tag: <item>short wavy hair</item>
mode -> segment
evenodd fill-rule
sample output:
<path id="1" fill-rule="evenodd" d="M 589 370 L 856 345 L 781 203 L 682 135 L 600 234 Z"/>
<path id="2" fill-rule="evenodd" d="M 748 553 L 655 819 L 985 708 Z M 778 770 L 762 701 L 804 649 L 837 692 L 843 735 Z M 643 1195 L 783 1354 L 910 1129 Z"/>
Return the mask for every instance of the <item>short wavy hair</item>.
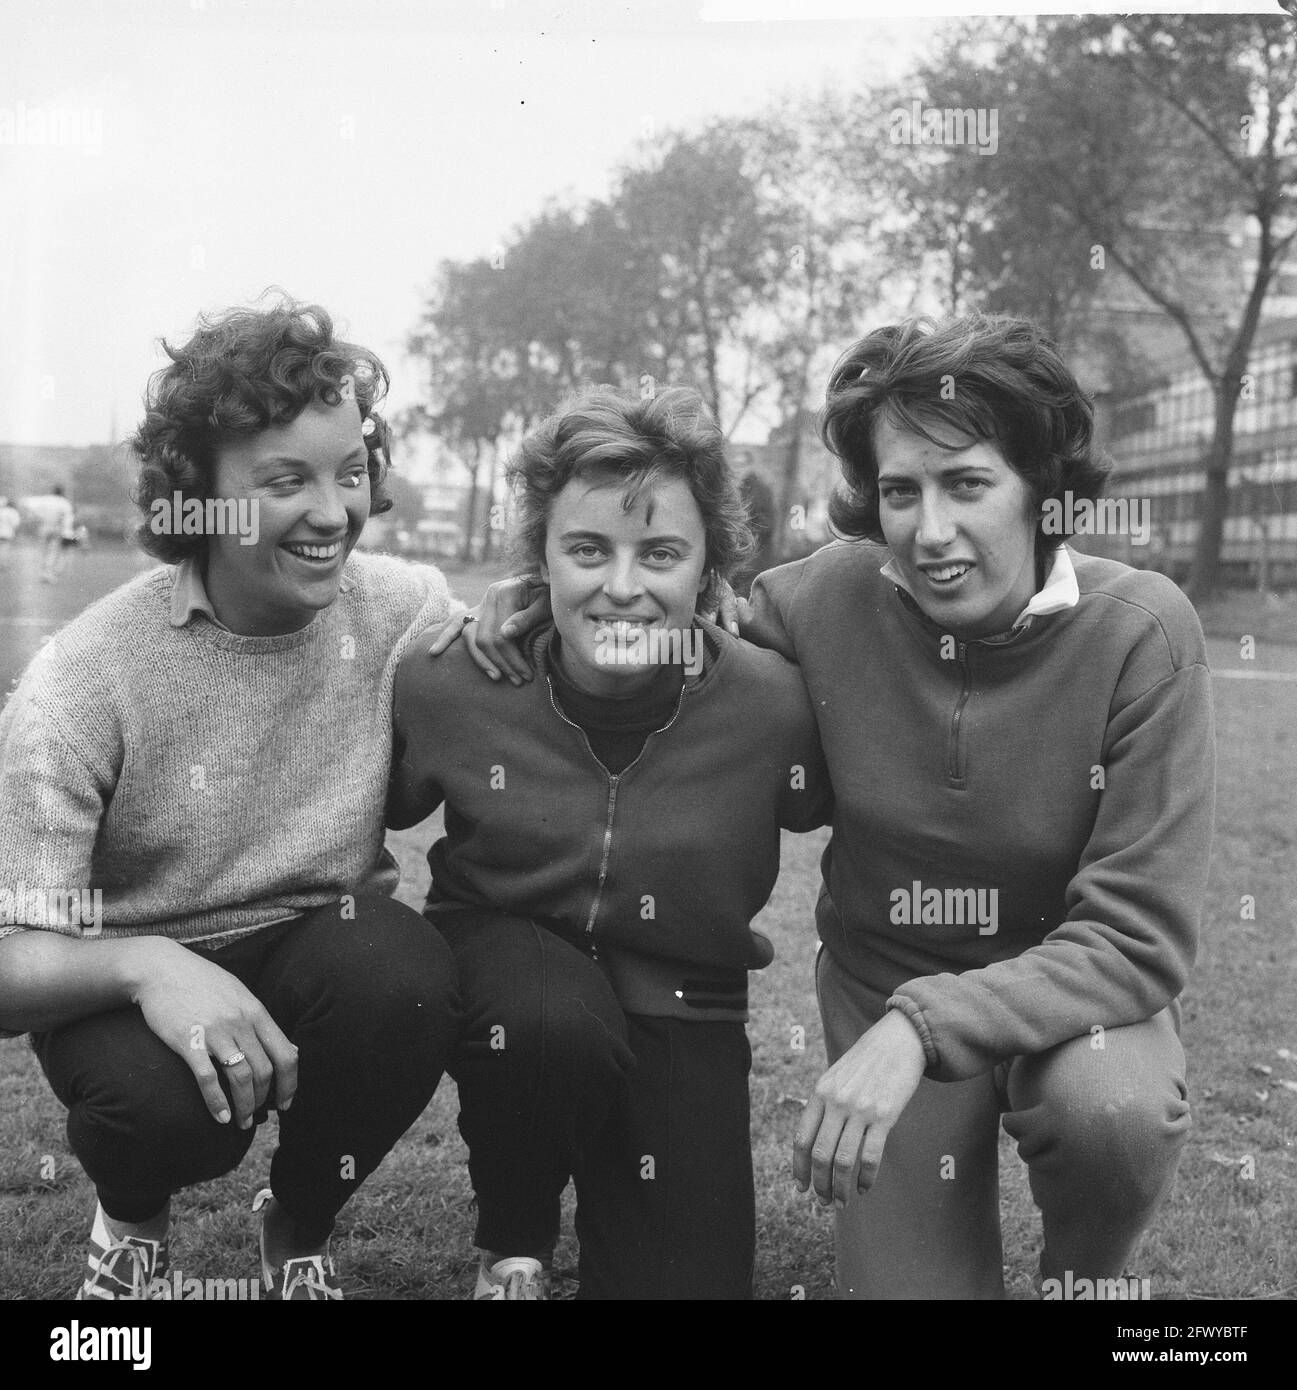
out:
<path id="1" fill-rule="evenodd" d="M 664 388 L 646 399 L 621 393 L 609 386 L 590 387 L 574 396 L 524 438 L 508 469 L 516 507 L 510 540 L 513 557 L 522 571 L 537 572 L 544 557 L 548 523 L 556 497 L 573 478 L 603 478 L 625 484 L 624 508 L 629 511 L 643 492 L 675 477 L 686 482 L 699 508 L 704 526 L 707 581 L 699 597 L 699 606 L 710 607 L 717 601 L 720 579 L 727 579 L 755 550 L 755 541 L 737 484 L 726 459 L 724 438 L 697 390 L 681 387 Z"/>
<path id="2" fill-rule="evenodd" d="M 168 564 L 203 554 L 208 541 L 201 535 L 155 534 L 149 525 L 153 501 L 180 493 L 184 500 L 210 498 L 220 449 L 226 442 L 248 438 L 271 426 L 288 424 L 315 400 L 334 406 L 341 400 L 345 377 L 351 377 L 368 449 L 367 465 L 371 486 L 370 516 L 393 506 L 384 484 L 388 466 L 388 428 L 374 408 L 385 394 L 390 380 L 380 359 L 367 349 L 335 338 L 333 320 L 322 307 L 282 297 L 257 307 L 239 307 L 199 318 L 197 331 L 182 347 L 161 341 L 170 363 L 151 377 L 144 399 L 145 416 L 131 440 L 140 465 L 131 498 L 146 516 L 135 532 L 142 549 Z"/>
<path id="3" fill-rule="evenodd" d="M 838 457 L 844 481 L 830 501 L 829 516 L 836 532 L 847 538 L 885 542 L 880 518 L 875 426 L 880 419 L 944 448 L 950 445 L 933 434 L 940 426 L 973 442 L 993 442 L 1030 489 L 1034 510 L 1070 491 L 1074 499 L 1096 500 L 1103 492 L 1112 464 L 1093 450 L 1093 406 L 1049 338 L 1030 320 L 1002 315 L 972 314 L 940 321 L 918 316 L 871 332 L 847 349 L 832 371 L 820 420 L 820 433 L 828 449 Z M 1044 555 L 1071 532 L 1047 535 L 1037 524 L 1037 553 Z"/>

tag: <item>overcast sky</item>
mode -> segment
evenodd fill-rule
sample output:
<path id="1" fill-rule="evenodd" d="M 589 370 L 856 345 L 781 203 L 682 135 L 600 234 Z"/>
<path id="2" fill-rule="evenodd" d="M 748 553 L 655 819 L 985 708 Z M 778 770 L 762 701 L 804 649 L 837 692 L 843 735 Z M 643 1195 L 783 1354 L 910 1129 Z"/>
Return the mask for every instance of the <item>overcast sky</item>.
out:
<path id="1" fill-rule="evenodd" d="M 895 75 L 929 40 L 938 21 L 702 22 L 694 2 L 531 4 L 520 0 L 256 0 L 3 0 L 0 24 L 0 442 L 85 443 L 125 434 L 135 423 L 143 382 L 158 362 L 157 336 L 186 336 L 199 310 L 248 300 L 270 284 L 322 303 L 387 360 L 394 377 L 392 409 L 409 403 L 419 385 L 401 350 L 438 261 L 483 255 L 552 196 L 585 198 L 607 194 L 613 171 L 646 132 L 759 109 L 787 94 Z M 60 112 L 65 144 L 41 143 L 40 130 Z M 713 0 L 711 14 L 752 13 L 752 7 Z M 801 0 L 792 12 L 808 14 L 819 0 Z"/>

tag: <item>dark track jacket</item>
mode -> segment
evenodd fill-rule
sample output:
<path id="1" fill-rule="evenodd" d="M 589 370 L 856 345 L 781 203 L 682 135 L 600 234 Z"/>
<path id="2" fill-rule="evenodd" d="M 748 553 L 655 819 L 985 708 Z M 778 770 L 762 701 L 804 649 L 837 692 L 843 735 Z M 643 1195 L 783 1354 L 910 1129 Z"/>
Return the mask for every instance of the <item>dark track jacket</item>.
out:
<path id="1" fill-rule="evenodd" d="M 398 670 L 395 693 L 395 747 L 387 823 L 396 829 L 415 824 L 445 802 L 445 833 L 427 855 L 433 878 L 426 910 L 431 919 L 457 903 L 540 920 L 596 956 L 628 1012 L 708 1021 L 746 1018 L 746 972 L 769 964 L 773 946 L 750 924 L 773 890 L 779 866 L 780 829 L 808 830 L 828 822 L 833 805 L 810 702 L 796 666 L 702 622 L 705 635 L 704 670 L 684 683 L 675 714 L 622 773 L 612 776 L 595 757 L 583 731 L 561 712 L 551 687 L 547 654 L 552 627 L 542 629 L 531 644 L 537 678 L 519 688 L 485 680 L 461 643 L 436 661 L 427 657 L 428 640 L 416 639 Z"/>

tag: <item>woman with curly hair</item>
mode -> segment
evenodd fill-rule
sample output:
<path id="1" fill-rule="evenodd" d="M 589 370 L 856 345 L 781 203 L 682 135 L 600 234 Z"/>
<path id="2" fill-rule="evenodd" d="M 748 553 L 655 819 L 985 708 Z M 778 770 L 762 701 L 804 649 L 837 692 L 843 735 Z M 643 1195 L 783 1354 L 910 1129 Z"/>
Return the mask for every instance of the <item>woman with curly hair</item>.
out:
<path id="1" fill-rule="evenodd" d="M 398 876 L 383 843 L 392 679 L 406 640 L 450 613 L 446 582 L 437 570 L 353 551 L 368 516 L 387 509 L 383 422 L 375 412 L 388 378 L 374 354 L 338 339 L 325 310 L 288 301 L 207 318 L 151 382 L 138 435 L 140 543 L 166 563 L 103 597 L 55 636 L 31 664 L 0 715 L 0 862 L 15 905 L 0 929 L 0 1028 L 30 1033 L 42 1069 L 68 1112 L 68 1141 L 99 1194 L 82 1297 L 112 1299 L 165 1294 L 171 1196 L 236 1168 L 270 1109 L 279 1111 L 279 1142 L 260 1204 L 262 1277 L 267 1297 L 308 1301 L 342 1297 L 327 1249 L 336 1214 L 428 1103 L 454 1036 L 453 966 L 444 944 L 422 919 L 390 898 Z"/>
<path id="2" fill-rule="evenodd" d="M 478 1203 L 479 1299 L 546 1298 L 563 1188 L 576 1179 L 581 1299 L 740 1299 L 752 1296 L 755 1217 L 748 1100 L 747 973 L 771 962 L 771 944 L 751 927 L 778 875 L 780 828 L 810 829 L 826 820 L 830 798 L 809 705 L 795 667 L 737 640 L 698 615 L 751 544 L 721 435 L 695 391 L 675 388 L 641 401 L 602 388 L 579 396 L 525 439 L 511 470 L 518 500 L 515 549 L 549 584 L 554 621 L 534 634 L 528 650 L 543 678 L 532 685 L 485 687 L 463 647 L 431 664 L 422 643 L 410 647 L 397 678 L 391 824 L 411 826 L 445 803 L 445 833 L 428 854 L 433 879 L 425 911 L 452 948 L 460 984 L 465 1029 L 451 1062 Z"/>
<path id="3" fill-rule="evenodd" d="M 1092 408 L 1052 344 L 1027 320 L 976 315 L 937 323 L 915 319 L 870 333 L 845 352 L 830 379 L 822 428 L 846 479 L 832 516 L 844 540 L 758 578 L 743 634 L 796 660 L 812 700 L 836 798 L 816 917 L 821 942 L 816 981 L 831 1065 L 809 1099 L 795 1140 L 794 1175 L 836 1210 L 839 1291 L 844 1297 L 974 1299 L 1004 1296 L 996 1159 L 999 1124 L 1017 1141 L 1043 1221 L 1042 1292 L 1058 1297 L 1119 1275 L 1170 1186 L 1190 1123 L 1176 1005 L 1194 958 L 1211 845 L 1214 763 L 1211 693 L 1201 626 L 1186 597 L 1165 577 L 1070 550 L 1066 522 L 1098 496 L 1107 470 L 1092 455 Z M 522 607 L 518 584 L 493 596 L 476 628 L 491 660 L 518 675 L 518 654 L 500 646 L 497 614 Z"/>

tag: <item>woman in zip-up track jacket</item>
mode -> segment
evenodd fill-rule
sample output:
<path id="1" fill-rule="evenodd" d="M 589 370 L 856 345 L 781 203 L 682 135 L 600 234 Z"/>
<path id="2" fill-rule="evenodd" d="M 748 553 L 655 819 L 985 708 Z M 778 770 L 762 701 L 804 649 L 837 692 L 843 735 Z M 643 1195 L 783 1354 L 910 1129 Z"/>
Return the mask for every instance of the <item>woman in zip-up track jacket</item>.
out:
<path id="1" fill-rule="evenodd" d="M 391 825 L 409 826 L 445 803 L 445 833 L 428 854 L 433 877 L 426 912 L 455 952 L 464 1011 L 462 1042 L 453 1064 L 479 1214 L 476 1242 L 482 1252 L 477 1298 L 545 1298 L 562 1190 L 576 1179 L 581 1298 L 742 1298 L 752 1296 L 754 1204 L 748 1108 L 747 971 L 770 963 L 772 945 L 750 926 L 776 882 L 781 828 L 810 829 L 828 821 L 829 795 L 810 704 L 794 666 L 699 619 L 695 610 L 742 555 L 749 537 L 719 433 L 696 392 L 675 388 L 644 402 L 601 389 L 582 396 L 527 437 L 510 472 L 520 488 L 516 549 L 539 564 L 553 593 L 555 621 L 532 637 L 538 680 L 519 686 L 485 683 L 462 644 L 436 663 L 417 642 L 397 675 Z"/>

